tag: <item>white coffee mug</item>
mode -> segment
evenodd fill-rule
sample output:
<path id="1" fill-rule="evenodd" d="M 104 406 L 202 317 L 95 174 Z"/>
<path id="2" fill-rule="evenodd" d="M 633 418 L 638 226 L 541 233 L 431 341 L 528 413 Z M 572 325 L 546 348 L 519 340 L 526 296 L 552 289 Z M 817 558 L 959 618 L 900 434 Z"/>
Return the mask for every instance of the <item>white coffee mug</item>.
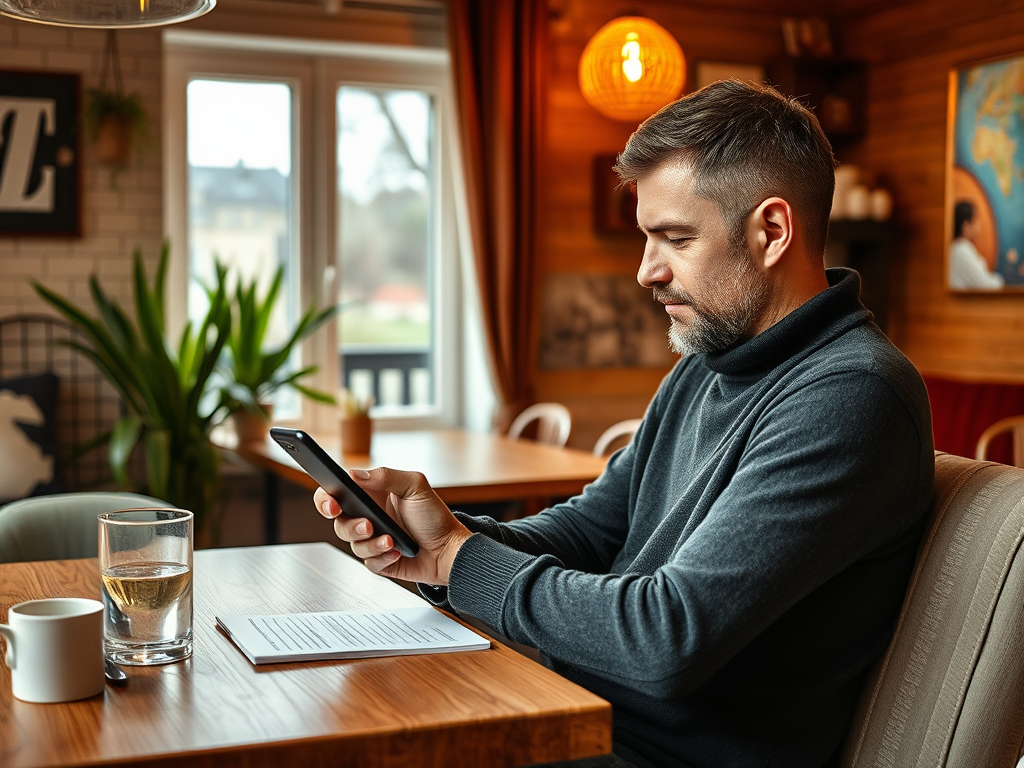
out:
<path id="1" fill-rule="evenodd" d="M 11 671 L 13 695 L 24 702 L 49 703 L 78 700 L 96 695 L 104 690 L 104 662 L 102 640 L 103 605 L 99 601 L 79 598 L 52 598 L 21 603 L 10 608 L 7 625 L 0 624 L 0 633 L 6 640 L 7 648 L 5 660 Z"/>

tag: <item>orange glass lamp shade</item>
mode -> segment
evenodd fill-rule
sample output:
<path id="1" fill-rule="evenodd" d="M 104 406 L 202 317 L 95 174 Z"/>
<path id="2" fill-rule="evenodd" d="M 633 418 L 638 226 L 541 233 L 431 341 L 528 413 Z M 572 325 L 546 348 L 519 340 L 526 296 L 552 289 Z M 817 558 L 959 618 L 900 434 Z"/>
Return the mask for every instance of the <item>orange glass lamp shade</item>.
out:
<path id="1" fill-rule="evenodd" d="M 649 117 L 679 96 L 686 81 L 686 59 L 675 38 L 662 27 L 641 16 L 623 16 L 610 21 L 591 38 L 580 59 L 580 89 L 588 103 L 601 114 L 613 120 L 636 122 Z"/>
<path id="2" fill-rule="evenodd" d="M 586 101 L 602 114 L 615 120 L 635 122 L 646 118 L 680 96 L 685 82 L 686 66 L 683 51 L 673 36 L 662 27 L 648 18 L 628 16 L 614 19 L 599 30 L 588 43 L 580 59 L 578 76 L 581 91 Z"/>

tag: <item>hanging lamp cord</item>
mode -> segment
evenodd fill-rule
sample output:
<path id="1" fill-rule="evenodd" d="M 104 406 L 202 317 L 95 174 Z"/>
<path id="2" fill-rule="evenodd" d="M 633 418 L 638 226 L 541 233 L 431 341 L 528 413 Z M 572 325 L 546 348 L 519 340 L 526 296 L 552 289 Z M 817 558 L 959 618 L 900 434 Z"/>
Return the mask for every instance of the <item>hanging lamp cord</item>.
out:
<path id="1" fill-rule="evenodd" d="M 106 39 L 101 74 L 100 88 L 106 90 L 109 75 L 112 71 L 117 94 L 123 94 L 124 88 L 123 79 L 120 65 L 116 34 L 116 30 L 108 29 Z"/>

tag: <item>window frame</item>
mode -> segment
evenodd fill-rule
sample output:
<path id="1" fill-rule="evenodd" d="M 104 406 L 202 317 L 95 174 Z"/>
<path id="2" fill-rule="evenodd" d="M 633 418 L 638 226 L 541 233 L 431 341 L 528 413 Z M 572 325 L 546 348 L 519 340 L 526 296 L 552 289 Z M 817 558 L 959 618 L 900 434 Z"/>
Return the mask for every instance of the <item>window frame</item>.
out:
<path id="1" fill-rule="evenodd" d="M 174 338 L 187 319 L 188 247 L 174 247 L 173 243 L 188 243 L 187 130 L 186 91 L 189 81 L 198 78 L 287 82 L 293 86 L 293 204 L 298 265 L 296 284 L 300 309 L 314 299 L 321 303 L 337 300 L 340 275 L 337 260 L 338 205 L 337 192 L 337 90 L 344 85 L 423 90 L 434 98 L 434 156 L 436 170 L 431 191 L 435 225 L 432 234 L 432 342 L 435 404 L 429 411 L 410 414 L 374 414 L 378 429 L 406 429 L 456 426 L 462 421 L 461 336 L 462 331 L 461 288 L 453 168 L 455 139 L 451 119 L 449 58 L 446 50 L 357 43 L 316 41 L 170 30 L 164 32 L 164 148 L 165 224 L 172 248 L 168 280 L 168 330 Z M 336 322 L 331 322 L 301 346 L 302 360 L 316 362 L 321 368 L 307 383 L 330 393 L 340 386 L 340 352 Z M 313 431 L 337 424 L 337 409 L 303 399 L 300 419 L 284 423 Z"/>

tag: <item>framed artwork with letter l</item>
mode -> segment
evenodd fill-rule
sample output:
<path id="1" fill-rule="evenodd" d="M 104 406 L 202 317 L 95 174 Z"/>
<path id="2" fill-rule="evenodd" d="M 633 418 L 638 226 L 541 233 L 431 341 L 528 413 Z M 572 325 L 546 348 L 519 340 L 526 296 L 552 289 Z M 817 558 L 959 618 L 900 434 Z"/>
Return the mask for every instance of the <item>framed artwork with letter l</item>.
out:
<path id="1" fill-rule="evenodd" d="M 42 236 L 75 237 L 81 235 L 78 125 L 80 84 L 78 75 L 44 72 L 0 71 L 0 236 Z"/>

